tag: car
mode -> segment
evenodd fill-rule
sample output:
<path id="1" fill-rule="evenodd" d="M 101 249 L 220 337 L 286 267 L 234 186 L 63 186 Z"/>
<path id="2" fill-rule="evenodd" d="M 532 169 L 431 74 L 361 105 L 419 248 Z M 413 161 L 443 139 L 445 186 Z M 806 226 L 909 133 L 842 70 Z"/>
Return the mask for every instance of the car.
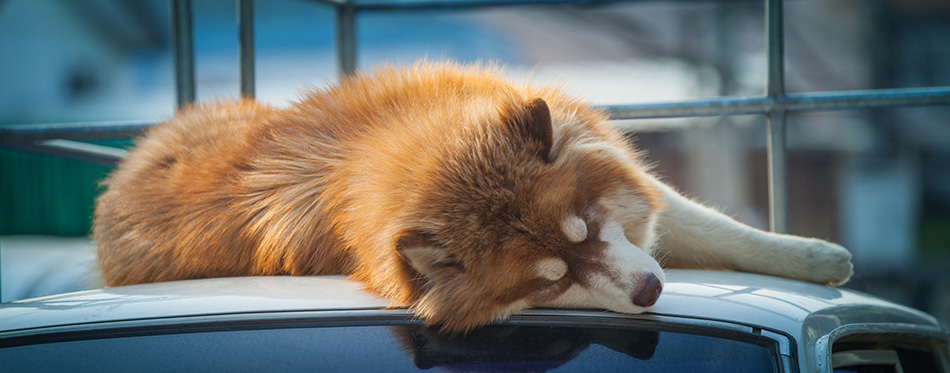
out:
<path id="1" fill-rule="evenodd" d="M 361 284 L 342 277 L 247 277 L 203 279 L 105 288 L 16 301 L 0 305 L 0 359 L 6 371 L 288 371 L 411 371 L 436 368 L 454 371 L 643 371 L 912 372 L 947 371 L 950 366 L 950 333 L 928 314 L 854 291 L 756 274 L 703 270 L 668 270 L 662 297 L 647 313 L 631 315 L 588 309 L 530 309 L 495 324 L 460 333 L 444 332 L 413 317 L 412 311 L 362 290 Z"/>

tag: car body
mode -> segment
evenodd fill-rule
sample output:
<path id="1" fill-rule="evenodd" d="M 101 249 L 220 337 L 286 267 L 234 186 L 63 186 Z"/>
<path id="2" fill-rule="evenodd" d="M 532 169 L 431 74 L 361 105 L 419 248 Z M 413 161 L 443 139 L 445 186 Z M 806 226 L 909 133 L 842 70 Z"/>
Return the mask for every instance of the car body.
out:
<path id="1" fill-rule="evenodd" d="M 950 335 L 931 315 L 850 290 L 746 273 L 698 270 L 669 270 L 663 295 L 649 313 L 634 315 L 582 309 L 529 309 L 504 322 L 462 334 L 446 334 L 413 318 L 411 311 L 361 290 L 360 284 L 341 277 L 249 277 L 194 280 L 118 287 L 56 295 L 7 303 L 0 306 L 0 360 L 14 371 L 101 370 L 411 370 L 439 367 L 454 370 L 628 370 L 636 365 L 639 369 L 661 371 L 798 371 L 809 372 L 858 371 L 868 365 L 891 371 L 947 371 L 950 364 Z"/>

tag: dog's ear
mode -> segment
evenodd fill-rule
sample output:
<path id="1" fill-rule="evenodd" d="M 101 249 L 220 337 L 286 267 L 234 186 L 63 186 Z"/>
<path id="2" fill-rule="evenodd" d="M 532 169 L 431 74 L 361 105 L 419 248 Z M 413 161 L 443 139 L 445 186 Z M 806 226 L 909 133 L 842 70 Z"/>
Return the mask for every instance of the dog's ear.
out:
<path id="1" fill-rule="evenodd" d="M 519 108 L 509 111 L 504 120 L 509 129 L 515 134 L 520 136 L 524 140 L 537 149 L 538 154 L 544 162 L 551 162 L 551 151 L 553 144 L 553 131 L 551 115 L 548 106 L 544 100 L 540 98 L 536 98 L 526 104 L 523 108 Z"/>
<path id="2" fill-rule="evenodd" d="M 410 230 L 398 235 L 395 245 L 397 251 L 415 271 L 430 280 L 440 279 L 462 272 L 462 267 L 456 258 L 442 246 L 434 240 L 434 236 L 418 230 Z"/>

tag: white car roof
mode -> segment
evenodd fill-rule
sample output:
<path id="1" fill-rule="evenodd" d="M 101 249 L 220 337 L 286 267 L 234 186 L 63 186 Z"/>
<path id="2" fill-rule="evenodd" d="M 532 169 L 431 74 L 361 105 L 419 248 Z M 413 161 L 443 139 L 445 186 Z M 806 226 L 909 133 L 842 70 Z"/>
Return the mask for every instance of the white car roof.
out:
<path id="1" fill-rule="evenodd" d="M 48 296 L 0 304 L 0 333 L 51 327 L 107 322 L 266 312 L 376 310 L 387 307 L 400 307 L 361 289 L 361 284 L 339 276 L 319 277 L 247 277 L 192 280 L 117 287 Z M 804 352 L 802 344 L 812 344 L 815 339 L 845 324 L 891 323 L 910 324 L 940 330 L 936 319 L 925 313 L 853 291 L 773 277 L 745 273 L 697 270 L 668 270 L 662 295 L 647 315 L 634 317 L 668 316 L 727 322 L 760 328 L 786 334 L 799 342 L 799 351 Z"/>

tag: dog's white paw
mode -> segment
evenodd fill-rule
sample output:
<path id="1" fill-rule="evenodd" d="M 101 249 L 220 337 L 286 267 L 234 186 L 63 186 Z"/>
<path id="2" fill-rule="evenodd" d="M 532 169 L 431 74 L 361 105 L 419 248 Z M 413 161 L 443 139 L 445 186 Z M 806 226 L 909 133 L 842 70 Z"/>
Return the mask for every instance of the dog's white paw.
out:
<path id="1" fill-rule="evenodd" d="M 851 262 L 851 253 L 841 246 L 818 239 L 780 234 L 766 233 L 764 243 L 756 246 L 760 250 L 751 250 L 739 256 L 743 261 L 740 269 L 747 271 L 772 275 L 804 281 L 835 286 L 846 283 L 853 274 L 853 266 Z"/>
<path id="2" fill-rule="evenodd" d="M 794 249 L 801 262 L 801 267 L 797 277 L 802 280 L 823 284 L 836 285 L 844 284 L 849 280 L 853 273 L 852 255 L 848 250 L 839 245 L 817 239 L 803 239 Z"/>

